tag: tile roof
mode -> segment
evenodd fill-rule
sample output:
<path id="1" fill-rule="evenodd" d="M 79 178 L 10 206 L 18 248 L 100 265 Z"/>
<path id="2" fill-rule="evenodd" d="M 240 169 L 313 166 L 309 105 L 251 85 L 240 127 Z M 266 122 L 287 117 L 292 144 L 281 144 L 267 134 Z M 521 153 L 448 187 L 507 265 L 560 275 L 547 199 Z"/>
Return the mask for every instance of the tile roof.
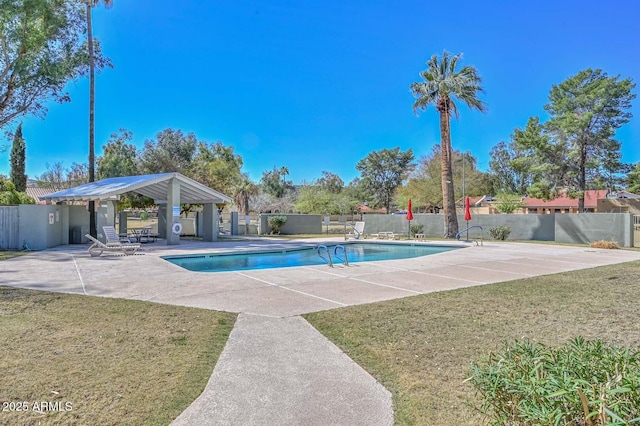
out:
<path id="1" fill-rule="evenodd" d="M 556 198 L 552 200 L 546 201 L 540 199 L 529 197 L 525 197 L 524 200 L 528 208 L 534 208 L 538 207 L 547 208 L 578 208 L 578 198 L 573 199 L 567 196 L 566 193 L 562 193 Z M 597 208 L 597 200 L 606 198 L 608 191 L 606 190 L 585 190 L 585 208 Z"/>
<path id="2" fill-rule="evenodd" d="M 37 187 L 27 187 L 25 191 L 28 195 L 35 199 L 37 204 L 45 204 L 45 202 L 39 200 L 39 196 L 40 197 L 53 193 L 57 190 L 51 188 Z"/>

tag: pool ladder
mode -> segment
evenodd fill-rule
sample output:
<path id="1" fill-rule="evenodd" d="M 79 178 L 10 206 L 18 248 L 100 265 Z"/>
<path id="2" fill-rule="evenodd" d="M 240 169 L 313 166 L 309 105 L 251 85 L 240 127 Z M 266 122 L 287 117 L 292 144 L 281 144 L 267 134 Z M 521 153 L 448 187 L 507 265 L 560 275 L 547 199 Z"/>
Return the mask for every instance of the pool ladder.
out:
<path id="1" fill-rule="evenodd" d="M 319 256 L 322 259 L 329 265 L 327 266 L 333 267 L 334 265 L 332 257 L 330 251 L 326 245 L 318 245 L 316 249 Z M 336 245 L 334 248 L 334 257 L 340 261 L 344 266 L 349 266 L 347 252 L 344 246 L 340 245 Z M 338 253 L 341 249 L 343 257 L 340 257 Z"/>
<path id="2" fill-rule="evenodd" d="M 455 237 L 458 241 L 460 241 L 461 235 L 466 231 L 468 237 L 468 231 L 475 228 L 478 229 L 479 227 L 480 231 L 480 236 L 479 241 L 477 240 L 465 240 L 468 242 L 472 241 L 476 243 L 476 246 L 481 245 L 483 245 L 483 233 L 482 235 L 483 230 L 482 226 L 476 225 L 467 228 L 457 233 Z"/>

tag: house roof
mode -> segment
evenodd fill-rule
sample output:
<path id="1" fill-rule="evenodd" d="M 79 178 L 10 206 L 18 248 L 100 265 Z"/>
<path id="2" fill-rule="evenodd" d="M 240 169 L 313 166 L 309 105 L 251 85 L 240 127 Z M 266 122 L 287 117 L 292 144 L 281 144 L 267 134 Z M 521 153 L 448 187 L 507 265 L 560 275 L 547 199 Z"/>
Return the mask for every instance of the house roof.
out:
<path id="1" fill-rule="evenodd" d="M 178 173 L 165 173 L 161 174 L 144 175 L 108 178 L 38 197 L 42 200 L 49 200 L 53 202 L 72 201 L 83 201 L 118 200 L 121 194 L 129 192 L 135 192 L 154 199 L 155 203 L 164 203 L 167 199 L 169 182 L 175 178 L 180 182 L 180 202 L 196 204 L 207 203 L 219 203 L 232 202 L 231 198 L 200 183 Z"/>
<path id="2" fill-rule="evenodd" d="M 579 200 L 576 198 L 569 198 L 566 193 L 561 193 L 559 196 L 552 200 L 546 201 L 540 199 L 529 197 L 525 197 L 523 200 L 528 208 L 534 208 L 538 207 L 547 208 L 577 208 Z M 584 194 L 584 208 L 596 208 L 598 199 L 606 198 L 608 190 L 586 190 Z"/>
<path id="3" fill-rule="evenodd" d="M 372 208 L 367 205 L 363 204 L 361 204 L 357 206 L 357 210 L 361 213 L 386 213 L 386 209 L 384 208 L 380 208 L 376 209 Z"/>
<path id="4" fill-rule="evenodd" d="M 38 202 L 39 198 L 52 193 L 56 190 L 50 188 L 38 187 L 31 187 L 27 186 L 25 190 L 26 193 L 33 198 Z"/>

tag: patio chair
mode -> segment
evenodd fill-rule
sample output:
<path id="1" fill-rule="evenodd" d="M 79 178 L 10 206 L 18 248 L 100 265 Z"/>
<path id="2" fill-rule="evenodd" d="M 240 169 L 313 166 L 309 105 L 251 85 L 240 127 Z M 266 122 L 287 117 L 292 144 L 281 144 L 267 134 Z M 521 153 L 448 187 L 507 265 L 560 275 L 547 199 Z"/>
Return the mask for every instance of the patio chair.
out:
<path id="1" fill-rule="evenodd" d="M 356 239 L 360 239 L 362 237 L 364 240 L 364 230 L 365 222 L 363 221 L 359 221 L 354 224 L 355 225 L 349 225 L 352 227 L 352 231 L 351 231 L 345 235 L 345 239 L 352 238 Z"/>
<path id="2" fill-rule="evenodd" d="M 106 245 L 118 245 L 122 243 L 131 243 L 130 239 L 126 236 L 120 236 L 116 231 L 114 226 L 103 226 L 103 229 L 106 241 Z"/>
<path id="3" fill-rule="evenodd" d="M 89 239 L 93 243 L 88 249 L 88 251 L 92 257 L 96 257 L 102 255 L 103 252 L 112 253 L 123 255 L 131 255 L 135 254 L 140 247 L 140 244 L 125 244 L 118 242 L 118 244 L 107 245 L 98 240 L 89 234 L 85 234 L 85 237 Z"/>

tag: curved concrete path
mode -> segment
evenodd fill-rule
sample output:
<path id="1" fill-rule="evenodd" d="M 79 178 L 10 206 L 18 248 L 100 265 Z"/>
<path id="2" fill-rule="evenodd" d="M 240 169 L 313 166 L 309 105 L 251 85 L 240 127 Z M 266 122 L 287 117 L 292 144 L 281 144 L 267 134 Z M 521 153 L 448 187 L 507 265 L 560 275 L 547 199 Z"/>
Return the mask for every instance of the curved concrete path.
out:
<path id="1" fill-rule="evenodd" d="M 241 313 L 203 394 L 175 420 L 175 425 L 388 425 L 393 423 L 391 395 L 368 374 L 298 315 L 305 313 L 529 277 L 620 263 L 640 259 L 640 251 L 591 249 L 587 247 L 489 242 L 483 247 L 468 246 L 464 249 L 411 259 L 359 263 L 347 268 L 319 266 L 218 273 L 214 274 L 190 272 L 161 259 L 161 255 L 203 253 L 236 249 L 290 248 L 302 241 L 270 241 L 264 240 L 247 242 L 185 243 L 178 246 L 166 246 L 159 243 L 146 245 L 142 256 L 110 257 L 90 257 L 82 247 L 66 247 L 34 253 L 0 262 L 0 284 L 41 290 L 135 299 Z M 306 242 L 313 245 L 332 242 L 315 239 Z"/>

